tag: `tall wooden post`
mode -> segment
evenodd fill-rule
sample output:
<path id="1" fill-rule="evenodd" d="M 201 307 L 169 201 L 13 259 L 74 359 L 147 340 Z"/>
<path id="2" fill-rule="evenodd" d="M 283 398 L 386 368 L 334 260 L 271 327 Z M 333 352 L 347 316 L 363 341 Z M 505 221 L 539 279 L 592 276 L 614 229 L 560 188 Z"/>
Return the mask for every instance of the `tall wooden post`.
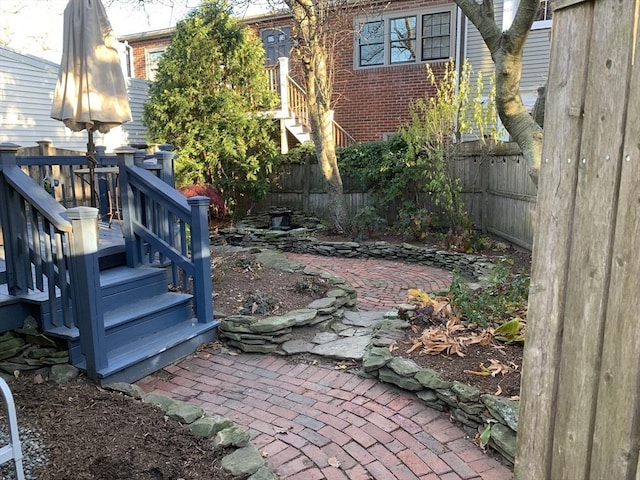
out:
<path id="1" fill-rule="evenodd" d="M 559 0 L 554 6 L 551 61 L 545 117 L 545 140 L 538 195 L 538 206 L 521 401 L 515 476 L 517 480 L 631 480 L 639 478 L 640 420 L 640 296 L 637 291 L 640 274 L 640 42 L 638 31 L 640 0 L 605 0 L 591 1 Z"/>
<path id="2" fill-rule="evenodd" d="M 24 221 L 17 221 L 24 213 L 18 202 L 16 197 L 9 194 L 9 188 L 2 172 L 16 166 L 16 153 L 21 146 L 11 143 L 0 143 L 0 240 L 3 244 L 6 263 L 6 273 L 9 295 L 18 295 L 28 293 L 28 278 L 30 274 L 28 255 L 19 244 L 18 237 L 24 233 L 23 228 Z"/>
<path id="3" fill-rule="evenodd" d="M 98 257 L 98 236 L 97 209 L 90 207 L 76 207 L 66 211 L 67 215 L 72 224 L 73 228 L 71 245 L 72 279 L 71 283 L 74 290 L 73 301 L 74 316 L 80 333 L 80 339 L 81 351 L 85 354 L 87 377 L 98 380 L 98 372 L 108 366 L 106 338 L 102 305 Z"/>
<path id="4" fill-rule="evenodd" d="M 282 154 L 287 154 L 289 149 L 287 133 L 286 120 L 290 117 L 289 106 L 289 87 L 288 83 L 289 67 L 289 57 L 278 57 L 279 67 L 279 83 L 280 89 L 281 111 L 280 117 L 281 151 Z"/>

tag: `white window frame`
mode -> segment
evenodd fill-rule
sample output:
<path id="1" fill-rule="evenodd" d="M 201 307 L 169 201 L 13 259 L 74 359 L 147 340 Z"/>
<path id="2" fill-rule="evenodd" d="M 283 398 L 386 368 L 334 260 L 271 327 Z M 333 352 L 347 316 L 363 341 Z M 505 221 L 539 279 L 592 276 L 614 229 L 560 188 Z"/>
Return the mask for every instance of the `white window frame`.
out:
<path id="1" fill-rule="evenodd" d="M 157 69 L 157 62 L 158 61 L 154 62 L 150 59 L 153 54 L 160 54 L 160 56 L 165 53 L 167 47 L 159 47 L 155 48 L 145 49 L 145 62 L 146 76 L 147 80 L 152 81 L 155 79 L 155 73 Z"/>
<path id="2" fill-rule="evenodd" d="M 551 28 L 552 24 L 552 18 L 551 18 L 543 20 L 535 21 L 534 21 L 532 25 L 531 30 L 535 30 L 542 29 Z M 547 11 L 552 14 L 552 11 L 551 0 L 541 0 L 541 5 L 546 2 L 547 4 Z"/>
<path id="3" fill-rule="evenodd" d="M 509 29 L 512 23 L 519 4 L 519 0 L 505 0 L 503 6 L 503 21 L 502 30 L 505 31 Z M 547 29 L 551 28 L 553 20 L 551 19 L 546 20 L 534 21 L 532 25 L 531 30 Z M 546 1 L 548 5 L 548 9 L 551 9 L 551 0 L 542 0 L 543 2 Z"/>
<path id="4" fill-rule="evenodd" d="M 400 66 L 446 62 L 450 58 L 455 58 L 457 41 L 456 36 L 457 32 L 456 9 L 455 5 L 442 5 L 423 9 L 402 10 L 387 12 L 377 15 L 355 18 L 354 23 L 354 70 L 363 70 L 377 68 L 384 68 Z M 449 56 L 445 58 L 422 60 L 422 25 L 423 15 L 439 14 L 437 13 L 450 13 L 449 40 Z M 409 61 L 391 62 L 391 43 L 390 26 L 391 21 L 406 17 L 416 17 L 415 59 Z M 383 59 L 382 63 L 374 65 L 360 65 L 360 32 L 364 24 L 383 20 L 384 24 Z"/>

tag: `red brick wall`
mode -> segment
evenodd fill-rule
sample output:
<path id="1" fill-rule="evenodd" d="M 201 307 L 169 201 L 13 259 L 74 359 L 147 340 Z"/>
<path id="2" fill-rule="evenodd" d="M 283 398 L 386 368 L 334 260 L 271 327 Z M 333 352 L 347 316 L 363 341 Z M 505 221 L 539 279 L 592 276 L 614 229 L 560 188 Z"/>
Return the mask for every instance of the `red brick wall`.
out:
<path id="1" fill-rule="evenodd" d="M 166 48 L 170 42 L 170 38 L 168 35 L 167 37 L 163 37 L 145 40 L 147 39 L 135 41 L 129 41 L 130 46 L 132 47 L 133 57 L 133 74 L 134 78 L 147 79 L 146 62 L 146 50 L 155 50 L 161 48 Z"/>

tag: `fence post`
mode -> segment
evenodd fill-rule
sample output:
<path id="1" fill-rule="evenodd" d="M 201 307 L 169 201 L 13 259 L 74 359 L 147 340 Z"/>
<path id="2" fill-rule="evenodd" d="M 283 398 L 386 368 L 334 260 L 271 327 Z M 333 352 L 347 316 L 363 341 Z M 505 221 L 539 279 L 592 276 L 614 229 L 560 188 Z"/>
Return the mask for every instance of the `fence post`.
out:
<path id="1" fill-rule="evenodd" d="M 481 189 L 481 210 L 480 214 L 482 234 L 487 234 L 488 220 L 487 222 L 488 214 L 488 206 L 489 194 L 488 190 L 489 186 L 489 170 L 491 162 L 484 154 L 481 155 L 479 169 L 480 167 Z"/>
<path id="2" fill-rule="evenodd" d="M 80 341 L 81 351 L 85 354 L 87 376 L 94 380 L 98 380 L 98 372 L 108 366 L 106 340 L 100 283 L 100 276 L 98 260 L 98 238 L 97 209 L 92 207 L 77 207 L 67 210 L 67 215 L 72 224 L 71 257 L 71 282 L 74 294 L 73 299 L 74 316 L 80 333 Z"/>
<path id="3" fill-rule="evenodd" d="M 194 302 L 196 315 L 199 323 L 207 323 L 213 321 L 213 303 L 211 277 L 211 270 L 209 241 L 208 218 L 209 198 L 202 196 L 196 196 L 186 199 L 191 208 L 191 250 L 192 260 L 194 264 L 194 276 L 193 280 L 194 290 Z"/>
<path id="4" fill-rule="evenodd" d="M 42 140 L 35 142 L 38 144 L 39 150 L 39 155 L 45 156 L 49 156 L 53 155 L 53 145 L 51 140 Z"/>
<path id="5" fill-rule="evenodd" d="M 139 220 L 135 208 L 135 201 L 132 190 L 129 185 L 128 174 L 128 168 L 134 167 L 134 156 L 136 149 L 127 146 L 123 146 L 114 150 L 118 158 L 119 172 L 119 183 L 120 203 L 122 211 L 123 227 L 123 233 L 125 240 L 125 245 L 127 266 L 132 268 L 141 263 L 141 252 L 136 247 L 137 243 L 133 234 L 133 220 Z"/>
<path id="6" fill-rule="evenodd" d="M 155 156 L 161 169 L 160 170 L 160 179 L 173 188 L 175 188 L 174 171 L 174 164 L 173 160 L 176 154 L 173 151 L 173 145 L 169 144 L 158 145 L 159 151 L 155 152 Z"/>

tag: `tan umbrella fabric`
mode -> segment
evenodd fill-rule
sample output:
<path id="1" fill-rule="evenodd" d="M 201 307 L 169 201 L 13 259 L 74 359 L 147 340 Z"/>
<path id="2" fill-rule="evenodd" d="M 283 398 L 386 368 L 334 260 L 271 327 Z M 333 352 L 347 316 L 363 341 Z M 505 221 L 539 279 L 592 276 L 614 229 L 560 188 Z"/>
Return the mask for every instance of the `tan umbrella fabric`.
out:
<path id="1" fill-rule="evenodd" d="M 63 53 L 51 111 L 51 117 L 61 121 L 73 131 L 80 131 L 84 129 L 105 133 L 114 127 L 131 120 L 131 113 L 128 100 L 126 85 L 122 71 L 117 43 L 103 5 L 100 0 L 70 0 L 64 12 Z"/>

